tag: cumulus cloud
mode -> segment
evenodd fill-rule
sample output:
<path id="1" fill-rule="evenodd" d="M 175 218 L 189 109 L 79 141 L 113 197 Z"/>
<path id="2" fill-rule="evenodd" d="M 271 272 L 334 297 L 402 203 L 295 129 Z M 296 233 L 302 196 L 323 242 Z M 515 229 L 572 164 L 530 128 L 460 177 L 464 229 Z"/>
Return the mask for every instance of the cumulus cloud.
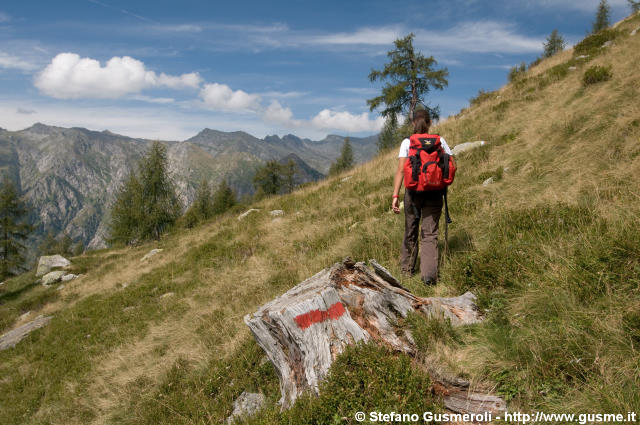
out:
<path id="1" fill-rule="evenodd" d="M 202 80 L 197 73 L 189 73 L 178 76 L 173 76 L 162 73 L 158 75 L 153 71 L 147 70 L 143 62 L 127 56 L 111 58 L 103 67 L 97 59 L 83 58 L 73 53 L 62 53 L 54 57 L 49 65 L 35 77 L 35 86 L 42 92 L 52 97 L 61 99 L 82 98 L 118 98 L 128 94 L 137 93 L 147 88 L 158 87 L 166 87 L 174 89 L 189 88 L 198 88 Z"/>
<path id="2" fill-rule="evenodd" d="M 380 131 L 384 123 L 384 118 L 371 119 L 367 113 L 363 113 L 359 115 L 344 111 L 334 111 L 330 109 L 325 109 L 320 112 L 309 120 L 294 119 L 293 114 L 290 108 L 282 106 L 276 99 L 263 112 L 262 117 L 264 121 L 283 125 L 290 128 L 312 128 L 316 130 L 338 130 L 350 132 Z"/>
<path id="3" fill-rule="evenodd" d="M 268 122 L 272 122 L 289 126 L 298 126 L 303 123 L 293 119 L 293 114 L 290 108 L 284 107 L 276 100 L 273 100 L 263 113 L 263 119 Z"/>
<path id="4" fill-rule="evenodd" d="M 339 112 L 333 111 L 329 109 L 324 109 L 311 119 L 311 124 L 318 129 L 333 129 L 351 132 L 378 131 L 381 129 L 385 120 L 381 117 L 371 120 L 368 113 L 365 112 L 359 115 L 355 115 L 345 111 Z"/>
<path id="5" fill-rule="evenodd" d="M 204 86 L 200 92 L 200 96 L 208 108 L 216 110 L 229 111 L 240 111 L 244 110 L 253 111 L 257 111 L 261 109 L 260 103 L 261 99 L 259 95 L 255 94 L 250 94 L 242 90 L 233 90 L 225 84 L 213 83 Z"/>

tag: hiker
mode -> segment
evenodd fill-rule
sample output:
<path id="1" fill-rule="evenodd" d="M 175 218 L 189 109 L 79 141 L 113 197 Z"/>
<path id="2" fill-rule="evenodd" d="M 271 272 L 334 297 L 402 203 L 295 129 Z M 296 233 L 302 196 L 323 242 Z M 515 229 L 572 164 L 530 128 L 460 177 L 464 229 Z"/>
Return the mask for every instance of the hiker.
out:
<path id="1" fill-rule="evenodd" d="M 414 142 L 407 137 L 401 143 L 397 170 L 395 175 L 392 207 L 393 213 L 400 214 L 399 197 L 401 183 L 405 182 L 404 204 L 405 220 L 405 230 L 401 253 L 401 268 L 402 272 L 410 275 L 414 274 L 417 256 L 420 250 L 420 273 L 422 281 L 428 285 L 436 284 L 438 272 L 438 247 L 437 243 L 439 220 L 443 205 L 443 197 L 446 193 L 446 187 L 453 179 L 455 172 L 455 163 L 448 161 L 451 151 L 444 138 L 434 135 L 428 135 L 431 119 L 427 110 L 419 105 L 414 112 L 412 119 L 413 129 L 412 140 L 418 135 L 433 137 Z M 449 174 L 449 163 L 452 168 L 449 182 L 433 188 L 425 187 L 421 181 L 419 186 L 415 177 L 416 169 L 412 177 L 412 166 L 415 158 L 410 158 L 410 153 L 415 156 L 417 147 L 422 141 L 422 147 L 417 149 L 425 149 L 425 140 L 434 141 L 433 149 L 439 152 L 440 158 L 445 157 L 447 166 L 446 173 Z M 418 156 L 418 171 L 422 170 L 422 165 Z M 426 162 L 425 169 L 429 164 L 441 165 L 433 162 Z M 421 224 L 420 240 L 417 238 Z M 437 139 L 442 150 L 437 146 Z"/>

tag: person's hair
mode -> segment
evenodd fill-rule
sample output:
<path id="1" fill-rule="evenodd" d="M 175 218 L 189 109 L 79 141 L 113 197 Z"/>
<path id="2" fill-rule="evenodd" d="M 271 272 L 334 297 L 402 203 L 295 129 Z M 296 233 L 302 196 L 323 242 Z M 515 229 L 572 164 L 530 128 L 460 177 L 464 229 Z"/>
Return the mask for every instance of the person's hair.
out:
<path id="1" fill-rule="evenodd" d="M 414 111 L 413 116 L 413 126 L 414 134 L 423 134 L 428 133 L 431 123 L 431 119 L 428 111 L 424 109 Z"/>

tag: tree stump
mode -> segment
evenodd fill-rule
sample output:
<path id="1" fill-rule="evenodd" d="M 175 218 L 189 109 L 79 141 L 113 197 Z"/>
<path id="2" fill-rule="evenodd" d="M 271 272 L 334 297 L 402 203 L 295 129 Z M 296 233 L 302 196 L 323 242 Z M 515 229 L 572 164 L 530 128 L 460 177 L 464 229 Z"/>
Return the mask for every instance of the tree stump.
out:
<path id="1" fill-rule="evenodd" d="M 310 390 L 317 393 L 319 384 L 326 376 L 332 363 L 346 346 L 357 342 L 373 340 L 394 350 L 410 354 L 415 353 L 415 345 L 409 331 L 399 332 L 394 323 L 411 312 L 420 312 L 431 317 L 442 317 L 450 320 L 453 326 L 476 323 L 483 320 L 474 303 L 475 296 L 469 292 L 459 297 L 447 298 L 423 298 L 415 296 L 406 289 L 384 268 L 372 260 L 373 271 L 363 263 L 355 263 L 348 258 L 342 263 L 338 263 L 316 274 L 260 308 L 257 312 L 245 316 L 244 320 L 275 367 L 280 378 L 281 404 L 283 409 L 290 407 L 304 390 Z"/>

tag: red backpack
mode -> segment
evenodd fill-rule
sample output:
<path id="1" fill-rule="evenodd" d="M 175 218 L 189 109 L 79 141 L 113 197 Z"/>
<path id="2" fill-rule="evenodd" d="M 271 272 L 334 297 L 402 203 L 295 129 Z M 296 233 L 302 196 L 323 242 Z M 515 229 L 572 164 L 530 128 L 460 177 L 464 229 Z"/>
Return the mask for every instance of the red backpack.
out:
<path id="1" fill-rule="evenodd" d="M 404 169 L 404 183 L 406 188 L 415 191 L 422 191 L 441 190 L 452 184 L 456 170 L 456 166 L 452 156 L 444 152 L 439 135 L 421 134 L 413 134 L 410 138 L 409 156 L 406 161 Z"/>

